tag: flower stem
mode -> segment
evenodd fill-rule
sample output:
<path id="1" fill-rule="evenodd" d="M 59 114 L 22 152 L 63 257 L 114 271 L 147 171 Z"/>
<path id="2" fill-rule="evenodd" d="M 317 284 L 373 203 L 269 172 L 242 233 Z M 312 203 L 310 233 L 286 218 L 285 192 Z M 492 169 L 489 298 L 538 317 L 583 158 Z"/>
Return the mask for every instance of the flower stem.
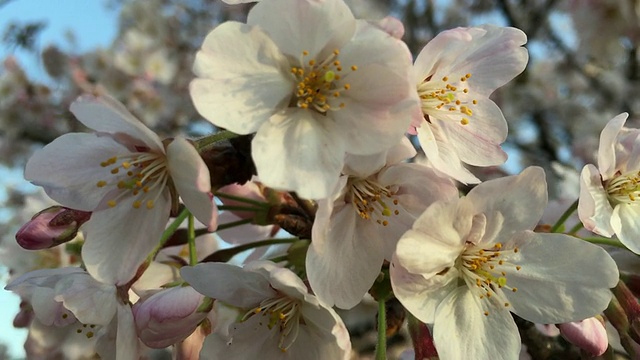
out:
<path id="1" fill-rule="evenodd" d="M 377 325 L 378 335 L 377 342 L 375 360 L 387 360 L 386 353 L 386 304 L 385 299 L 380 299 L 378 302 L 378 314 Z"/>
<path id="2" fill-rule="evenodd" d="M 216 231 L 224 230 L 227 229 L 251 223 L 254 219 L 243 219 L 236 221 L 222 224 L 217 227 Z"/>
<path id="3" fill-rule="evenodd" d="M 215 195 L 216 196 L 220 198 L 226 198 L 228 199 L 246 203 L 258 206 L 259 207 L 263 207 L 268 204 L 267 203 L 255 200 L 242 197 L 229 194 L 221 192 L 216 192 Z"/>
<path id="4" fill-rule="evenodd" d="M 189 214 L 188 219 L 188 238 L 189 260 L 189 265 L 194 266 L 198 263 L 197 257 L 197 253 L 195 241 L 196 234 L 195 233 L 194 216 L 191 214 Z"/>
<path id="5" fill-rule="evenodd" d="M 221 205 L 217 206 L 218 210 L 240 211 L 253 211 L 255 212 L 263 210 L 260 208 L 244 206 L 228 205 Z"/>
<path id="6" fill-rule="evenodd" d="M 234 256 L 242 252 L 258 247 L 279 244 L 293 243 L 300 240 L 297 238 L 273 238 L 237 246 L 233 248 L 219 250 L 205 258 L 202 262 L 226 262 Z"/>
<path id="7" fill-rule="evenodd" d="M 558 231 L 562 226 L 565 222 L 577 208 L 578 206 L 578 200 L 575 200 L 571 205 L 562 215 L 558 220 L 553 226 L 551 230 L 551 233 L 557 233 Z"/>
<path id="8" fill-rule="evenodd" d="M 568 233 L 569 234 L 575 234 L 585 226 L 581 223 L 583 222 L 580 222 L 574 226 Z"/>
<path id="9" fill-rule="evenodd" d="M 155 257 L 158 252 L 162 249 L 164 245 L 171 237 L 190 213 L 185 207 L 170 225 L 164 231 L 158 244 L 150 254 L 146 260 L 152 261 Z"/>
<path id="10" fill-rule="evenodd" d="M 203 149 L 218 142 L 240 136 L 241 135 L 225 130 L 203 137 L 194 141 L 198 150 Z"/>
<path id="11" fill-rule="evenodd" d="M 616 240 L 600 237 L 585 237 L 580 239 L 595 244 L 599 244 L 612 246 L 617 247 L 624 249 L 627 249 L 623 244 Z"/>

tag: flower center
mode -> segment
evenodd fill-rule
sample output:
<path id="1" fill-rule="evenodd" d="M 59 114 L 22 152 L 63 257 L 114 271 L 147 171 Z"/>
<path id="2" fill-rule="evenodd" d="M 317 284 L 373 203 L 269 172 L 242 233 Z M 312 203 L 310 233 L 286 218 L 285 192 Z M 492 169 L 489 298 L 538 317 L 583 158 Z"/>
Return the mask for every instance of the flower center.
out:
<path id="1" fill-rule="evenodd" d="M 626 203 L 627 204 L 637 204 L 636 200 L 640 199 L 640 172 L 636 171 L 621 175 L 620 175 L 608 181 L 605 185 L 610 202 L 614 204 Z"/>
<path id="2" fill-rule="evenodd" d="M 278 347 L 282 352 L 286 352 L 290 348 L 297 338 L 300 324 L 304 324 L 304 320 L 301 315 L 301 304 L 300 300 L 291 298 L 280 293 L 278 297 L 263 300 L 258 307 L 252 309 L 246 313 L 241 321 L 244 321 L 250 317 L 259 315 L 265 318 L 265 322 L 260 321 L 260 325 L 266 325 L 270 330 L 276 328 L 280 333 L 280 338 L 278 343 Z"/>
<path id="3" fill-rule="evenodd" d="M 292 106 L 296 106 L 304 109 L 313 109 L 323 114 L 330 110 L 334 111 L 345 107 L 345 103 L 340 100 L 342 93 L 350 89 L 351 84 L 341 82 L 343 75 L 343 66 L 338 58 L 339 54 L 339 50 L 335 49 L 327 58 L 322 61 L 317 61 L 314 59 L 306 60 L 305 57 L 309 55 L 309 51 L 303 51 L 300 61 L 301 66 L 292 66 L 291 71 L 297 83 L 294 100 L 292 102 Z M 348 68 L 352 71 L 357 71 L 357 66 L 353 65 Z"/>
<path id="4" fill-rule="evenodd" d="M 390 186 L 383 186 L 371 178 L 367 179 L 355 178 L 349 178 L 348 183 L 349 189 L 346 196 L 346 200 L 352 203 L 355 210 L 361 218 L 366 220 L 373 219 L 380 225 L 387 226 L 389 221 L 385 219 L 393 215 L 397 215 L 400 213 L 398 209 L 394 209 L 399 203 L 398 199 L 395 199 L 396 192 L 392 190 Z M 388 203 L 384 200 L 391 201 Z"/>
<path id="5" fill-rule="evenodd" d="M 515 268 L 518 272 L 522 268 L 503 259 L 506 253 L 516 253 L 520 251 L 516 246 L 512 249 L 503 249 L 502 243 L 496 243 L 490 248 L 485 248 L 475 245 L 468 246 L 459 259 L 457 266 L 467 286 L 481 299 L 485 299 L 501 306 L 508 307 L 510 306 L 503 294 L 501 289 L 507 289 L 517 293 L 517 288 L 511 287 L 507 284 L 507 272 L 505 271 L 508 267 Z M 488 316 L 489 312 L 485 311 L 484 315 Z"/>
<path id="6" fill-rule="evenodd" d="M 470 107 L 477 105 L 477 100 L 474 99 L 469 101 L 469 89 L 465 84 L 472 74 L 468 73 L 457 79 L 450 81 L 449 76 L 445 76 L 439 80 L 428 78 L 418 85 L 418 93 L 420 97 L 422 110 L 425 115 L 433 115 L 444 112 L 449 116 L 457 118 L 461 113 L 460 123 L 466 126 L 469 122 L 469 118 L 474 114 Z"/>
<path id="7" fill-rule="evenodd" d="M 98 326 L 94 324 L 82 324 L 78 322 L 78 325 L 82 325 L 80 327 L 76 329 L 76 333 L 79 334 L 83 334 L 83 332 L 87 339 L 92 339 L 95 335 L 99 328 L 95 328 Z"/>
<path id="8" fill-rule="evenodd" d="M 138 209 L 144 204 L 147 209 L 152 209 L 156 200 L 161 194 L 163 189 L 166 187 L 169 177 L 166 158 L 163 154 L 159 154 L 146 152 L 136 152 L 120 156 L 114 156 L 100 163 L 100 167 L 111 167 L 110 173 L 113 177 L 105 180 L 101 180 L 96 183 L 97 188 L 101 188 L 109 186 L 114 187 L 118 190 L 116 195 L 107 201 L 108 207 L 115 207 L 121 199 L 132 196 L 138 198 L 132 203 L 133 208 Z"/>

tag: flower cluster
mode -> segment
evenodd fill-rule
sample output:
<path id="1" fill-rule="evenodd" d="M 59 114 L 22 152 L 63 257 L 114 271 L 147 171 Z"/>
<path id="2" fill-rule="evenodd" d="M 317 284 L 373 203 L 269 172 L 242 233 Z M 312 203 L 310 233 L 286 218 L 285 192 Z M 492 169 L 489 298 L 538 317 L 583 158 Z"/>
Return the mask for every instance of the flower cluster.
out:
<path id="1" fill-rule="evenodd" d="M 61 330 L 65 341 L 31 346 L 31 356 L 48 351 L 67 357 L 99 356 L 108 359 L 138 359 L 149 350 L 173 346 L 181 358 L 349 359 L 352 355 L 350 332 L 335 308 L 349 310 L 372 298 L 379 303 L 377 358 L 385 358 L 385 306 L 396 300 L 408 314 L 416 357 L 430 343 L 442 359 L 515 359 L 522 350 L 514 315 L 526 321 L 571 329 L 609 309 L 613 287 L 620 288 L 618 267 L 606 249 L 576 235 L 580 227 L 563 231 L 568 212 L 552 227 L 539 224 L 548 201 L 546 176 L 541 167 L 528 167 L 519 174 L 483 181 L 475 169 L 502 165 L 508 157 L 501 147 L 507 136 L 507 119 L 489 95 L 524 71 L 528 58 L 525 33 L 516 28 L 488 25 L 444 31 L 429 42 L 413 62 L 408 46 L 399 38 L 405 29 L 392 17 L 376 22 L 357 18 L 343 0 L 263 0 L 251 7 L 246 22 L 227 21 L 212 29 L 196 54 L 188 92 L 197 112 L 220 131 L 191 141 L 180 135 L 162 139 L 139 120 L 123 104 L 96 87 L 71 103 L 70 112 L 92 132 L 64 134 L 34 154 L 26 164 L 25 177 L 60 205 L 37 214 L 17 233 L 18 244 L 29 249 L 48 249 L 64 244 L 74 261 L 18 275 L 6 288 L 18 294 L 30 310 L 27 325 L 47 333 Z M 623 128 L 626 115 L 619 115 L 603 130 L 598 166 L 586 165 L 581 177 L 579 215 L 585 229 L 610 238 L 614 233 L 628 249 L 639 254 L 636 200 L 640 197 L 640 131 Z M 178 67 L 161 65 L 171 55 L 138 32 L 129 32 L 116 62 L 123 72 L 153 77 L 158 83 L 170 83 Z M 567 335 L 587 351 L 599 352 L 602 345 L 590 343 L 574 331 Z M 624 339 L 638 335 L 628 328 L 617 328 Z M 81 343 L 72 354 L 62 345 Z"/>

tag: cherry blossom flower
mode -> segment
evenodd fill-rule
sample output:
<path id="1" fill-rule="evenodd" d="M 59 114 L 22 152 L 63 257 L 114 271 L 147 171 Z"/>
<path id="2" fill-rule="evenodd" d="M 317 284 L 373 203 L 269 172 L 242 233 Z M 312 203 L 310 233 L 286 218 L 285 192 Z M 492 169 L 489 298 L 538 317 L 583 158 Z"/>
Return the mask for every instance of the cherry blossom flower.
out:
<path id="1" fill-rule="evenodd" d="M 193 146 L 184 138 L 175 138 L 172 142 L 164 143 L 114 99 L 104 96 L 83 95 L 71 105 L 71 112 L 86 126 L 93 129 L 96 133 L 72 133 L 61 136 L 38 152 L 28 161 L 25 171 L 25 179 L 43 187 L 51 198 L 63 205 L 74 209 L 94 212 L 85 226 L 87 237 L 81 252 L 88 271 L 98 280 L 109 284 L 114 279 L 130 279 L 137 269 L 157 243 L 168 219 L 172 203 L 170 194 L 174 186 L 189 210 L 212 231 L 216 225 L 217 212 L 210 193 L 210 183 L 208 169 Z"/>
<path id="2" fill-rule="evenodd" d="M 481 27 L 452 29 L 439 34 L 425 46 L 416 59 L 414 66 L 414 75 L 424 114 L 411 123 L 416 127 L 420 142 L 429 160 L 435 168 L 464 183 L 479 183 L 479 179 L 465 168 L 463 164 L 486 167 L 504 163 L 507 157 L 500 145 L 507 137 L 507 124 L 500 109 L 488 96 L 523 71 L 528 61 L 528 52 L 522 45 L 526 43 L 526 34 L 519 29 L 486 25 Z"/>
<path id="3" fill-rule="evenodd" d="M 307 252 L 306 271 L 311 286 L 318 298 L 328 305 L 343 308 L 350 308 L 358 304 L 377 278 L 384 260 L 391 260 L 397 241 L 412 225 L 417 217 L 434 201 L 458 197 L 458 191 L 451 180 L 440 176 L 432 169 L 420 164 L 401 162 L 415 155 L 414 147 L 406 139 L 383 156 L 350 156 L 333 198 L 318 201 L 318 209 L 312 231 L 312 242 Z"/>
<path id="4" fill-rule="evenodd" d="M 390 270 L 394 294 L 409 311 L 423 322 L 433 324 L 433 336 L 439 356 L 443 359 L 461 359 L 476 358 L 509 359 L 517 358 L 521 347 L 518 330 L 509 311 L 527 320 L 538 323 L 564 323 L 588 318 L 605 310 L 611 298 L 611 288 L 618 282 L 618 271 L 614 261 L 602 248 L 567 235 L 532 232 L 543 212 L 547 199 L 545 175 L 541 168 L 529 167 L 519 175 L 488 181 L 475 187 L 462 199 L 432 204 L 400 240 Z"/>
<path id="5" fill-rule="evenodd" d="M 637 184 L 640 180 L 640 130 L 624 128 L 628 113 L 622 113 L 610 120 L 601 133 L 598 155 L 598 167 L 588 163 L 583 169 L 580 178 L 580 194 L 578 210 L 579 217 L 586 229 L 601 235 L 609 237 L 615 234 L 618 238 L 627 248 L 636 253 L 640 253 L 640 203 L 636 200 L 640 199 L 640 188 Z"/>
<path id="6" fill-rule="evenodd" d="M 127 298 L 123 299 L 116 286 L 98 282 L 81 268 L 67 268 L 37 270 L 23 275 L 17 278 L 4 288 L 13 291 L 24 297 L 29 299 L 37 319 L 45 325 L 70 326 L 75 327 L 75 333 L 84 335 L 89 341 L 95 341 L 96 352 L 103 358 L 124 360 L 129 359 L 133 360 L 138 359 L 139 346 L 132 311 Z"/>
<path id="7" fill-rule="evenodd" d="M 246 311 L 241 320 L 230 325 L 226 334 L 211 334 L 205 341 L 201 358 L 208 359 L 245 359 L 249 358 L 274 359 L 348 359 L 350 352 L 349 336 L 345 326 L 335 311 L 319 302 L 317 298 L 309 293 L 301 279 L 288 269 L 279 267 L 269 261 L 252 262 L 241 268 L 233 265 L 221 263 L 205 263 L 190 267 L 182 267 L 181 272 L 183 278 L 202 294 Z M 219 336 L 224 336 L 226 343 Z"/>
<path id="8" fill-rule="evenodd" d="M 343 0 L 312 1 L 308 0 L 274 0 L 257 3 L 249 13 L 247 23 L 227 22 L 220 25 L 208 35 L 196 57 L 194 68 L 197 78 L 191 83 L 190 94 L 199 113 L 214 124 L 240 134 L 256 133 L 252 143 L 252 155 L 261 182 L 273 188 L 296 191 L 303 198 L 318 199 L 327 197 L 334 188 L 343 166 L 345 153 L 367 156 L 387 149 L 399 142 L 412 116 L 419 112 L 418 99 L 410 81 L 410 54 L 405 44 L 374 25 L 355 19 Z"/>

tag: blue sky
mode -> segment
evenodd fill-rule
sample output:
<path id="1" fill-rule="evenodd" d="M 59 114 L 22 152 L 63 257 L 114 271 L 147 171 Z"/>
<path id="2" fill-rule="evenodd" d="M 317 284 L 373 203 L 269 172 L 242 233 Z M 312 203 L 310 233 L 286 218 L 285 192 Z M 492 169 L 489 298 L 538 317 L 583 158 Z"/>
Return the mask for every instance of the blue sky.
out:
<path id="1" fill-rule="evenodd" d="M 36 45 L 37 49 L 44 49 L 47 45 L 54 44 L 65 50 L 80 53 L 99 47 L 108 47 L 116 35 L 117 29 L 117 11 L 107 9 L 105 0 L 13 0 L 0 8 L 0 34 L 3 34 L 8 24 L 12 22 L 23 24 L 32 21 L 45 21 L 47 26 L 41 34 Z M 7 344 L 10 350 L 9 354 L 12 359 L 24 357 L 23 343 L 26 335 L 25 331 L 18 331 L 12 327 L 13 318 L 17 312 L 19 303 L 18 297 L 4 290 L 0 290 L 0 303 L 2 307 L 0 314 L 0 342 Z M 0 60 L 10 55 L 15 55 L 31 77 L 43 81 L 50 82 L 39 60 L 33 54 L 0 45 Z M 5 285 L 6 269 L 0 267 L 0 289 Z M 71 46 L 66 37 L 67 32 L 73 32 L 75 39 L 75 45 Z M 20 179 L 11 179 L 12 183 Z M 7 186 L 5 181 L 1 186 Z"/>

